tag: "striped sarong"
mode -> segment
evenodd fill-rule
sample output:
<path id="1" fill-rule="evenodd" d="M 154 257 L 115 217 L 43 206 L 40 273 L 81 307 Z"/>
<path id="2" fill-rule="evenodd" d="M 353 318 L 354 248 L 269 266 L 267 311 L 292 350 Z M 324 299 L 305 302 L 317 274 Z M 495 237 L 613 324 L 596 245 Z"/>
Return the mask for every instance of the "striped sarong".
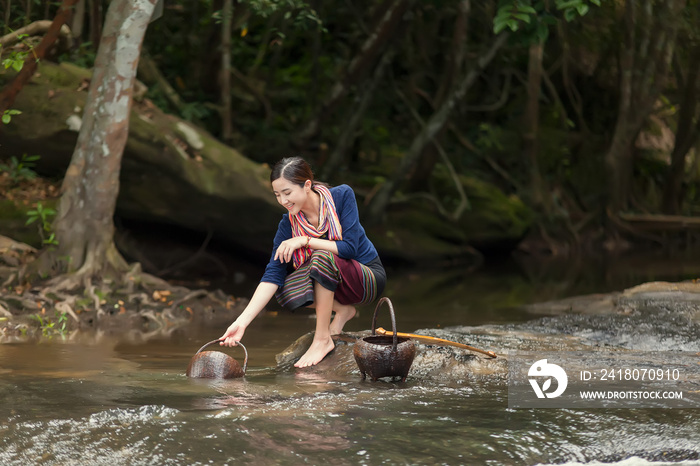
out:
<path id="1" fill-rule="evenodd" d="M 297 269 L 288 275 L 282 288 L 277 291 L 276 297 L 280 305 L 291 310 L 309 306 L 314 303 L 314 282 L 335 293 L 334 299 L 343 305 L 366 304 L 374 301 L 382 290 L 378 289 L 378 284 L 374 272 L 368 267 L 354 260 L 343 259 L 329 251 L 315 250 L 309 259 Z"/>

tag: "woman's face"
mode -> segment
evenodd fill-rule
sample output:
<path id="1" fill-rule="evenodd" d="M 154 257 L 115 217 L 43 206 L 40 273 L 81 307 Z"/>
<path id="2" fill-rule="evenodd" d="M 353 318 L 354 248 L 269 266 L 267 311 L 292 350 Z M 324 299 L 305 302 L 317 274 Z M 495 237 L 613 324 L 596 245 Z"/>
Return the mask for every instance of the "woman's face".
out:
<path id="1" fill-rule="evenodd" d="M 291 182 L 283 177 L 281 177 L 271 183 L 273 191 L 278 203 L 287 209 L 290 214 L 297 214 L 304 206 L 307 201 L 311 185 L 311 183 L 308 179 L 303 187 Z"/>

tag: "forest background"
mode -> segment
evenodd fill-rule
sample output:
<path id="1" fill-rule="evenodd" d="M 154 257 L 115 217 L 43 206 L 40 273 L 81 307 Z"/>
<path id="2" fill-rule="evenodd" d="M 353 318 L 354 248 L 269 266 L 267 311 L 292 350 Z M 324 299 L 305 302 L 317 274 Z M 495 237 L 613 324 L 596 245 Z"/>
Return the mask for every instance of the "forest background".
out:
<path id="1" fill-rule="evenodd" d="M 140 262 L 153 273 L 179 267 L 159 262 L 151 247 L 132 242 L 124 232 L 161 228 L 161 234 L 202 234 L 201 252 L 210 241 L 222 241 L 233 251 L 256 259 L 265 258 L 279 213 L 264 181 L 268 165 L 287 155 L 300 154 L 312 163 L 319 178 L 332 184 L 349 183 L 355 188 L 364 224 L 386 260 L 399 262 L 448 261 L 477 266 L 490 254 L 520 249 L 531 253 L 574 254 L 693 242 L 700 192 L 698 75 L 700 67 L 699 9 L 695 0 L 502 0 L 497 2 L 466 0 L 312 0 L 89 1 L 2 0 L 1 5 L 3 69 L 0 73 L 1 150 L 4 218 L 15 219 L 1 233 L 17 237 L 31 230 L 26 242 L 43 248 L 35 267 L 11 278 L 64 276 L 52 289 L 62 290 L 80 283 L 88 288 L 106 276 L 134 276 L 120 255 Z M 92 103 L 91 76 L 126 57 L 117 47 L 100 63 L 100 43 L 109 39 L 110 24 L 123 25 L 138 7 L 148 12 L 135 47 L 139 79 L 127 90 L 134 98 L 128 139 L 93 162 L 100 145 L 81 146 L 81 123 L 101 119 Z M 81 185 L 85 201 L 113 195 L 115 201 L 95 202 L 90 211 L 73 217 Z M 77 175 L 72 188 L 62 176 L 80 156 L 91 167 Z M 53 40 L 42 49 L 42 40 L 53 34 Z"/>

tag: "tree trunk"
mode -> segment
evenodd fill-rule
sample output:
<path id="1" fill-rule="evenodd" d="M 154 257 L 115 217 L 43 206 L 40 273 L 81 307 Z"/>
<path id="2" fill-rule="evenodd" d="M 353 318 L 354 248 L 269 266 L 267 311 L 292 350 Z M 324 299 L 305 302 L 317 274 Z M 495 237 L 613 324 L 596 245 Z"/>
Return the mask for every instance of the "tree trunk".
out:
<path id="1" fill-rule="evenodd" d="M 605 157 L 608 183 L 607 211 L 614 215 L 627 207 L 631 184 L 633 165 L 633 143 L 645 120 L 653 110 L 665 83 L 675 44 L 680 12 L 684 2 L 680 0 L 673 0 L 657 3 L 651 0 L 625 2 L 624 40 L 621 45 L 619 69 L 620 81 L 620 99 L 616 124 L 611 143 Z"/>
<path id="2" fill-rule="evenodd" d="M 156 0 L 113 0 L 109 6 L 92 77 L 76 147 L 62 185 L 62 195 L 54 228 L 59 245 L 52 253 L 54 258 L 67 259 L 66 268 L 68 272 L 75 272 L 73 285 L 80 284 L 75 281 L 108 276 L 117 277 L 126 270 L 126 263 L 116 249 L 113 238 L 114 232 L 113 218 L 119 187 L 119 178 L 122 155 L 127 140 L 133 88 L 142 43 Z"/>
<path id="3" fill-rule="evenodd" d="M 538 159 L 538 144 L 537 139 L 539 127 L 539 104 L 541 89 L 542 73 L 543 45 L 540 41 L 530 45 L 529 50 L 527 93 L 527 101 L 523 121 L 523 154 L 530 173 L 530 186 L 533 205 L 538 209 L 546 209 L 543 181 L 540 173 Z"/>
<path id="4" fill-rule="evenodd" d="M 687 75 L 683 83 L 683 89 L 678 118 L 678 124 L 674 146 L 671 156 L 671 167 L 665 182 L 662 206 L 662 211 L 667 214 L 678 214 L 682 205 L 681 194 L 681 188 L 685 171 L 685 161 L 688 151 L 694 146 L 699 134 L 700 119 L 698 119 L 698 79 L 700 75 L 700 46 L 695 44 L 690 53 Z"/>
<path id="5" fill-rule="evenodd" d="M 33 48 L 33 53 L 28 56 L 25 61 L 23 67 L 12 82 L 0 94 L 0 114 L 7 110 L 12 106 L 17 95 L 35 72 L 37 65 L 37 60 L 43 58 L 48 50 L 56 41 L 60 35 L 61 27 L 70 19 L 72 11 L 72 6 L 79 0 L 64 0 L 48 30 L 37 47 Z"/>
<path id="6" fill-rule="evenodd" d="M 83 27 L 85 19 L 86 5 L 86 0 L 79 0 L 75 7 L 75 11 L 73 15 L 70 27 L 72 34 L 73 38 L 80 44 L 82 41 Z"/>
<path id="7" fill-rule="evenodd" d="M 387 10 L 377 27 L 364 43 L 359 53 L 350 63 L 343 79 L 335 83 L 318 111 L 300 132 L 295 145 L 302 147 L 313 137 L 317 134 L 321 123 L 338 104 L 347 93 L 349 88 L 353 85 L 370 69 L 385 46 L 390 41 L 401 22 L 405 13 L 414 0 L 386 0 L 392 4 Z"/>
<path id="8" fill-rule="evenodd" d="M 480 57 L 475 65 L 458 84 L 449 95 L 441 106 L 430 118 L 422 130 L 414 139 L 406 154 L 402 158 L 399 166 L 392 177 L 383 184 L 371 201 L 367 211 L 367 224 L 376 224 L 380 222 L 388 205 L 392 195 L 414 166 L 426 147 L 446 123 L 453 108 L 464 96 L 467 91 L 471 87 L 485 67 L 491 62 L 500 48 L 505 42 L 508 35 L 503 33 L 495 38 L 489 50 Z"/>
<path id="9" fill-rule="evenodd" d="M 222 140 L 228 143 L 232 140 L 231 88 L 230 84 L 231 74 L 231 30 L 233 10 L 233 0 L 225 0 L 222 13 L 221 48 L 221 56 L 222 62 L 220 76 L 221 113 L 222 123 Z"/>
<path id="10" fill-rule="evenodd" d="M 100 40 L 102 33 L 102 25 L 103 19 L 102 0 L 88 0 L 90 9 L 90 41 L 92 42 L 92 46 L 95 50 L 99 48 Z"/>
<path id="11" fill-rule="evenodd" d="M 6 6 L 4 18 L 4 21 L 3 34 L 7 34 L 10 30 L 9 28 L 10 22 L 11 4 L 11 0 L 8 0 Z"/>
<path id="12" fill-rule="evenodd" d="M 321 68 L 319 64 L 319 60 L 322 49 L 322 31 L 320 23 L 313 32 L 312 47 L 312 63 L 310 84 L 308 89 L 308 93 L 310 97 L 310 101 L 309 103 L 311 108 L 316 108 L 318 101 L 319 77 Z M 321 0 L 317 0 L 311 3 L 312 8 L 318 13 L 319 17 L 324 17 L 324 12 L 322 8 L 325 3 Z"/>

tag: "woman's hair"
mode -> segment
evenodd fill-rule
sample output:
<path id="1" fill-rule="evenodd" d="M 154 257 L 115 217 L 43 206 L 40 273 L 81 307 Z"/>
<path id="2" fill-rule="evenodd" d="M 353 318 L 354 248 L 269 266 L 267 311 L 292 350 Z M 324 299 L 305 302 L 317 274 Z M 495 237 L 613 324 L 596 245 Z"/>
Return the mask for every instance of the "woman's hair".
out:
<path id="1" fill-rule="evenodd" d="M 270 183 L 280 178 L 284 178 L 293 183 L 303 187 L 306 180 L 310 180 L 314 184 L 315 184 L 313 171 L 308 163 L 301 157 L 296 156 L 284 158 L 275 164 L 270 175 Z"/>

